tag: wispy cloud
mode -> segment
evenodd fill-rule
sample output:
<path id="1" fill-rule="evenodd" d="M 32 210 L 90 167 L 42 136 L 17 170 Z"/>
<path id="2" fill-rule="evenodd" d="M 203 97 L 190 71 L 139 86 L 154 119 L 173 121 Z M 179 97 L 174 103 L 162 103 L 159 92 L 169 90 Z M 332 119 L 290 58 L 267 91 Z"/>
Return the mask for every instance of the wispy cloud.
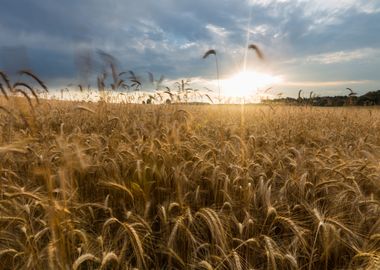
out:
<path id="1" fill-rule="evenodd" d="M 380 50 L 379 49 L 367 48 L 361 48 L 363 49 L 358 49 L 350 51 L 342 51 L 327 53 L 312 55 L 307 57 L 306 60 L 308 62 L 313 62 L 323 64 L 328 64 L 343 63 L 350 62 L 355 60 L 368 59 L 368 58 L 377 56 L 380 54 Z"/>
<path id="2" fill-rule="evenodd" d="M 343 81 L 322 81 L 324 82 L 318 81 L 301 81 L 293 82 L 289 81 L 284 83 L 281 83 L 282 86 L 289 86 L 308 87 L 318 87 L 337 86 L 344 86 L 356 84 L 356 85 L 360 84 L 364 84 L 372 82 L 374 82 L 370 80 L 347 80 Z"/>
<path id="3" fill-rule="evenodd" d="M 221 27 L 211 24 L 207 24 L 205 27 L 209 32 L 218 37 L 224 38 L 228 36 L 228 32 L 225 28 Z"/>

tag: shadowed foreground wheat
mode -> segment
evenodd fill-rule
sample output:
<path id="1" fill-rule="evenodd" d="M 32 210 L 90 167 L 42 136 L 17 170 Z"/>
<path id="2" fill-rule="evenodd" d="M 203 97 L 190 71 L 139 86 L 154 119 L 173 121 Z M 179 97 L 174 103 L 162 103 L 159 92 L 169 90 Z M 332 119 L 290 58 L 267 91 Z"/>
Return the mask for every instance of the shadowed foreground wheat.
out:
<path id="1" fill-rule="evenodd" d="M 46 101 L 37 102 L 16 98 L 12 101 L 1 98 L 0 103 L 0 177 L 0 269 L 277 269 L 378 269 L 380 261 L 380 134 L 380 110 L 360 108 L 308 108 L 302 107 L 145 105 Z"/>

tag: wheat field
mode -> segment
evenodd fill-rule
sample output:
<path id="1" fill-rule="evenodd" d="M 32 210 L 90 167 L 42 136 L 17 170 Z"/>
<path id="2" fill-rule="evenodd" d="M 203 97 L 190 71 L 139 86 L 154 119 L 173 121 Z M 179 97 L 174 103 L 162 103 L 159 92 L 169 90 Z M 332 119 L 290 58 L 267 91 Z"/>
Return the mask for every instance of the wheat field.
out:
<path id="1" fill-rule="evenodd" d="M 0 269 L 279 269 L 380 269 L 380 110 L 376 108 L 314 108 L 309 107 L 221 105 L 216 106 L 112 104 L 108 103 L 51 101 L 19 98 L 1 98 L 0 103 Z"/>

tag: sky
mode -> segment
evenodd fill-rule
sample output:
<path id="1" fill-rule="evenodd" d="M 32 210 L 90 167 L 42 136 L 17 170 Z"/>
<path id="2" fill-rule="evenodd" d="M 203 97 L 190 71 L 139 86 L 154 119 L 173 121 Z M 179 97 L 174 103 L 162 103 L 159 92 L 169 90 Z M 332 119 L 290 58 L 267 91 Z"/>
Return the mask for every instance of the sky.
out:
<path id="1" fill-rule="evenodd" d="M 334 95 L 347 94 L 346 87 L 350 87 L 360 94 L 380 89 L 380 1 L 376 0 L 233 0 L 142 0 L 138 1 L 124 0 L 67 0 L 63 1 L 49 0 L 3 0 L 0 12 L 0 69 L 12 74 L 23 68 L 31 69 L 53 89 L 63 88 L 70 84 L 89 83 L 95 85 L 94 78 L 104 70 L 104 62 L 98 52 L 102 51 L 115 57 L 119 71 L 132 70 L 144 78 L 148 77 L 147 72 L 151 72 L 157 77 L 165 75 L 164 85 L 183 79 L 189 79 L 198 86 L 202 85 L 216 89 L 215 61 L 211 58 L 202 59 L 203 54 L 209 49 L 215 49 L 219 58 L 220 80 L 227 80 L 243 69 L 245 56 L 248 70 L 281 78 L 273 86 L 272 94 L 281 93 L 285 96 L 296 96 L 300 88 L 306 93 L 311 90 L 320 95 Z M 253 51 L 246 51 L 247 44 L 258 44 L 265 56 L 265 61 L 259 61 Z"/>

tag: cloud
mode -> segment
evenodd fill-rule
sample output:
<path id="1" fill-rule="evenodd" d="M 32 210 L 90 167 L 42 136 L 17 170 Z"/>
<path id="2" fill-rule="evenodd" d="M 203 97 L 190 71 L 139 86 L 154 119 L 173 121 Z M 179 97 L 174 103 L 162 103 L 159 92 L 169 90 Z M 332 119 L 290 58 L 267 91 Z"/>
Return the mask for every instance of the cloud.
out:
<path id="1" fill-rule="evenodd" d="M 323 64 L 327 64 L 340 63 L 351 62 L 351 61 L 364 59 L 375 56 L 380 54 L 380 50 L 376 50 L 371 48 L 365 48 L 361 49 L 358 49 L 350 51 L 341 51 L 329 53 L 325 53 L 321 54 L 308 56 L 306 59 L 307 62 L 313 62 Z"/>
<path id="2" fill-rule="evenodd" d="M 306 81 L 291 82 L 282 83 L 281 85 L 285 86 L 289 86 L 308 87 L 316 87 L 335 86 L 343 86 L 357 84 L 363 84 L 371 82 L 372 81 L 366 80 L 346 80 L 344 81 L 326 81 L 322 82 L 318 81 Z"/>
<path id="3" fill-rule="evenodd" d="M 216 26 L 216 25 L 211 24 L 207 24 L 205 27 L 209 32 L 219 38 L 225 38 L 227 37 L 229 33 L 225 28 Z"/>
<path id="4" fill-rule="evenodd" d="M 380 57 L 380 49 L 370 48 L 359 48 L 361 49 L 339 51 L 333 52 L 324 53 L 307 55 L 306 57 L 295 58 L 284 61 L 283 63 L 290 64 L 313 63 L 325 65 L 345 63 L 357 61 L 362 60 L 370 60 L 375 57 Z"/>
<path id="5" fill-rule="evenodd" d="M 253 54 L 248 54 L 248 67 L 262 72 L 269 71 L 276 72 L 291 81 L 359 81 L 368 86 L 367 80 L 375 81 L 378 76 L 380 36 L 375 34 L 380 32 L 380 1 L 352 0 L 329 1 L 311 0 L 233 0 L 229 1 L 211 0 L 164 0 L 160 1 L 146 0 L 132 3 L 120 0 L 85 0 L 81 1 L 66 0 L 64 4 L 54 1 L 42 0 L 38 1 L 18 0 L 3 3 L 0 13 L 0 69 L 7 69 L 8 64 L 1 60 L 6 53 L 5 48 L 24 46 L 30 67 L 47 80 L 58 87 L 64 81 L 76 81 L 82 72 L 77 63 L 78 52 L 88 51 L 95 66 L 91 70 L 93 78 L 103 67 L 96 51 L 100 49 L 115 56 L 121 70 L 133 70 L 145 76 L 147 71 L 165 75 L 172 80 L 193 77 L 211 80 L 215 78 L 215 65 L 209 61 L 205 61 L 200 58 L 206 50 L 212 48 L 217 49 L 222 77 L 227 77 L 242 68 L 245 51 L 247 32 L 250 42 L 258 44 L 263 50 L 267 58 L 267 62 L 259 63 Z M 348 67 L 346 63 L 361 63 Z"/>

